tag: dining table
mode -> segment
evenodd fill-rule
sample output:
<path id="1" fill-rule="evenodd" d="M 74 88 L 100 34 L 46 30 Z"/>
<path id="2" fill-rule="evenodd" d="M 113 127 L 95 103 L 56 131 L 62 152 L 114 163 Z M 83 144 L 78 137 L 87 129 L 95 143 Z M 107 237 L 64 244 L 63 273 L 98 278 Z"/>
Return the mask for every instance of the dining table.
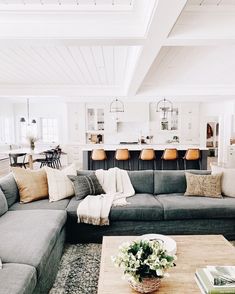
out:
<path id="1" fill-rule="evenodd" d="M 36 155 L 43 155 L 43 151 L 44 152 L 49 149 L 43 148 L 37 148 L 33 149 L 24 147 L 22 148 L 12 149 L 7 151 L 7 154 L 13 154 L 26 153 L 28 160 L 29 168 L 31 169 L 35 168 L 33 166 L 34 161 L 33 157 Z"/>

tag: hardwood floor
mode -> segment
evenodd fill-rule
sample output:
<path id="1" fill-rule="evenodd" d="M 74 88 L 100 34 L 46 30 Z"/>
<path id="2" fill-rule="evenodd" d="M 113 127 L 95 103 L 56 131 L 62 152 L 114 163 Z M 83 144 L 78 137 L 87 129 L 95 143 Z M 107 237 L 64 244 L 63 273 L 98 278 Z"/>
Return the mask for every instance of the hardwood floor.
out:
<path id="1" fill-rule="evenodd" d="M 9 165 L 9 159 L 7 158 L 5 159 L 1 159 L 0 162 L 0 178 L 8 174 L 10 170 Z"/>

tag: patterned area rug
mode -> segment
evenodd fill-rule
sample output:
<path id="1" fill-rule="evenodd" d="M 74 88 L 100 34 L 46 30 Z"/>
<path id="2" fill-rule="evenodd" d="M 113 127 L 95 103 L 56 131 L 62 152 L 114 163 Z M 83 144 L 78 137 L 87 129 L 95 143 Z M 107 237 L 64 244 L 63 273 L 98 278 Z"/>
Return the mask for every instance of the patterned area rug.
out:
<path id="1" fill-rule="evenodd" d="M 65 246 L 63 255 L 61 261 L 59 271 L 52 289 L 51 288 L 50 294 L 97 294 L 97 289 L 99 273 L 101 253 L 101 244 L 77 244 L 73 245 L 69 244 Z"/>
<path id="2" fill-rule="evenodd" d="M 76 245 L 67 244 L 64 249 L 64 253 L 61 260 L 60 267 L 54 285 L 49 294 L 97 294 L 97 289 L 99 273 L 101 252 L 101 244 L 74 244 Z M 231 241 L 232 245 L 235 246 L 235 241 Z"/>

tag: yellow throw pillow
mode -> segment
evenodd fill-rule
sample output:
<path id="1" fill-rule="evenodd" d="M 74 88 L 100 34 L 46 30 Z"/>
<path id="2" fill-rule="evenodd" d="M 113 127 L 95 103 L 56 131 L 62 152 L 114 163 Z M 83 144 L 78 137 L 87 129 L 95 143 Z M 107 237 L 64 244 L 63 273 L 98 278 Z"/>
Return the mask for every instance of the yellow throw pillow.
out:
<path id="1" fill-rule="evenodd" d="M 189 196 L 203 196 L 208 197 L 221 198 L 222 197 L 221 192 L 221 182 L 222 172 L 221 174 L 211 175 L 200 175 L 192 174 L 188 172 L 185 172 L 186 177 L 187 187 L 186 191 L 184 195 Z"/>
<path id="2" fill-rule="evenodd" d="M 43 169 L 33 171 L 29 169 L 27 169 L 15 167 L 16 168 L 12 168 L 13 175 L 17 184 L 19 190 L 20 198 L 20 202 L 22 203 L 26 203 L 45 198 L 48 198 L 48 192 L 47 175 L 45 170 Z"/>

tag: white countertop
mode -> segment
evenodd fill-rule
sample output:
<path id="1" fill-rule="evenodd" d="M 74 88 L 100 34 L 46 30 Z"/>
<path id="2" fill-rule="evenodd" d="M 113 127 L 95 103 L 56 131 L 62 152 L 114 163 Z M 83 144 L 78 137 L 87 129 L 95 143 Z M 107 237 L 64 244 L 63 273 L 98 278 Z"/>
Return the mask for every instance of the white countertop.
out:
<path id="1" fill-rule="evenodd" d="M 125 149 L 126 148 L 130 150 L 130 151 L 141 150 L 144 148 L 152 148 L 155 150 L 163 150 L 167 148 L 175 148 L 178 150 L 186 150 L 190 148 L 197 148 L 201 150 L 208 150 L 208 148 L 193 144 L 192 145 L 188 144 L 187 145 L 179 144 L 88 144 L 83 146 L 82 151 L 90 151 L 94 149 L 99 149 L 101 148 L 107 151 L 111 151 L 115 150 L 119 148 Z"/>

